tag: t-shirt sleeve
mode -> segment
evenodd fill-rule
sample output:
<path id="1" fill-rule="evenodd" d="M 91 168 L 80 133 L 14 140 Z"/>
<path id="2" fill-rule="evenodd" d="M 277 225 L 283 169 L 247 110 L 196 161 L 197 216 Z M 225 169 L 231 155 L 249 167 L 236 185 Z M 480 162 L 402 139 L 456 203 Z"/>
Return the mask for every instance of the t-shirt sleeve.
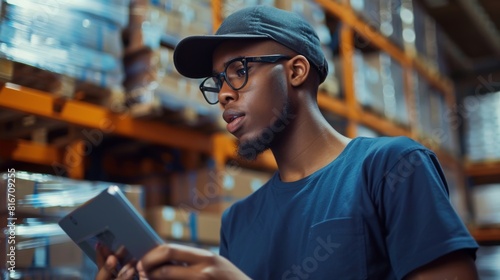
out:
<path id="1" fill-rule="evenodd" d="M 392 167 L 384 175 L 378 187 L 379 210 L 382 214 L 383 223 L 386 231 L 385 237 L 390 260 L 397 277 L 401 279 L 414 270 L 444 255 L 457 250 L 467 249 L 475 259 L 477 244 L 471 236 L 461 220 L 452 207 L 445 178 L 435 155 L 429 150 L 423 148 L 410 150 L 392 162 Z"/>

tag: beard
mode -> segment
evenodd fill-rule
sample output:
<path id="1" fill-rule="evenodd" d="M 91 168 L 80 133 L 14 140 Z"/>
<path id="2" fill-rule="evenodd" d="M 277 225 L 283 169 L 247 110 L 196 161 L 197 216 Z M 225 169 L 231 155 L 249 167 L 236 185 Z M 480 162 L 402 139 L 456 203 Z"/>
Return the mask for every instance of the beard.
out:
<path id="1" fill-rule="evenodd" d="M 275 114 L 275 119 L 272 120 L 269 126 L 261 130 L 258 136 L 254 137 L 243 142 L 239 141 L 237 150 L 238 156 L 242 159 L 250 161 L 255 160 L 258 156 L 278 142 L 286 130 L 286 125 L 290 124 L 290 120 L 296 117 L 292 108 L 291 103 L 287 100 L 281 111 L 273 110 Z"/>

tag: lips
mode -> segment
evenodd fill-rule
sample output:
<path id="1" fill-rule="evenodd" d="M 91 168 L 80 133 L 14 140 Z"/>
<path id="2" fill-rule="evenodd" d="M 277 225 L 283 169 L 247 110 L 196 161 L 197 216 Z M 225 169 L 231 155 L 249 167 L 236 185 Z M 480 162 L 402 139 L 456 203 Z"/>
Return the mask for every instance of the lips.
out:
<path id="1" fill-rule="evenodd" d="M 244 113 L 237 111 L 228 109 L 224 111 L 223 115 L 223 119 L 227 122 L 227 127 L 226 127 L 229 132 L 232 133 L 236 132 L 240 127 L 245 115 Z"/>

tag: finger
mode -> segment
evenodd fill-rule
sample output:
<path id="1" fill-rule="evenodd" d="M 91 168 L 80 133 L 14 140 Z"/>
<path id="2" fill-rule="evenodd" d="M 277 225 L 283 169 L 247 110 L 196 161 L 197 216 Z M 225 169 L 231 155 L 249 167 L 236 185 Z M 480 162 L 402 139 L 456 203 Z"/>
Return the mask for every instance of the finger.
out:
<path id="1" fill-rule="evenodd" d="M 192 247 L 175 244 L 165 244 L 156 247 L 149 252 L 141 259 L 142 265 L 143 270 L 147 272 L 163 264 L 180 263 L 194 264 L 202 262 L 208 258 L 212 257 L 214 254 L 208 251 Z"/>
<path id="2" fill-rule="evenodd" d="M 109 249 L 104 245 L 100 243 L 97 243 L 96 246 L 96 261 L 98 268 L 100 268 L 104 265 L 107 258 L 111 253 Z"/>
<path id="3" fill-rule="evenodd" d="M 136 271 L 135 268 L 135 263 L 127 263 L 120 271 L 117 276 L 117 280 L 132 280 Z"/>
<path id="4" fill-rule="evenodd" d="M 120 263 L 122 263 L 122 264 L 126 262 L 132 261 L 134 260 L 128 259 L 131 257 L 128 252 L 126 248 L 123 245 L 119 247 L 114 254 L 116 256 Z"/>
<path id="5" fill-rule="evenodd" d="M 96 276 L 95 280 L 105 280 L 114 279 L 114 278 L 116 274 L 116 267 L 118 263 L 118 261 L 115 256 L 110 255 L 106 260 L 106 261 L 102 267 L 101 266 Z"/>
<path id="6" fill-rule="evenodd" d="M 191 268 L 185 266 L 173 265 L 162 265 L 141 275 L 142 279 L 151 279 L 160 280 L 164 279 L 173 280 L 184 280 L 197 279 L 199 275 L 199 271 L 194 270 Z"/>

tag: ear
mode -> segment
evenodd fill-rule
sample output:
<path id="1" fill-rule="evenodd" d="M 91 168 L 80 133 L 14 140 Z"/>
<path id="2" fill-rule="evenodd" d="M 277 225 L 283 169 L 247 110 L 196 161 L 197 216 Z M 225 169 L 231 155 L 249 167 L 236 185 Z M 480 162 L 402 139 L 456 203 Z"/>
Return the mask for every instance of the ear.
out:
<path id="1" fill-rule="evenodd" d="M 306 80 L 309 74 L 310 68 L 311 68 L 308 60 L 302 55 L 296 55 L 288 61 L 288 64 L 290 72 L 290 81 L 292 86 L 296 87 L 302 85 Z"/>

